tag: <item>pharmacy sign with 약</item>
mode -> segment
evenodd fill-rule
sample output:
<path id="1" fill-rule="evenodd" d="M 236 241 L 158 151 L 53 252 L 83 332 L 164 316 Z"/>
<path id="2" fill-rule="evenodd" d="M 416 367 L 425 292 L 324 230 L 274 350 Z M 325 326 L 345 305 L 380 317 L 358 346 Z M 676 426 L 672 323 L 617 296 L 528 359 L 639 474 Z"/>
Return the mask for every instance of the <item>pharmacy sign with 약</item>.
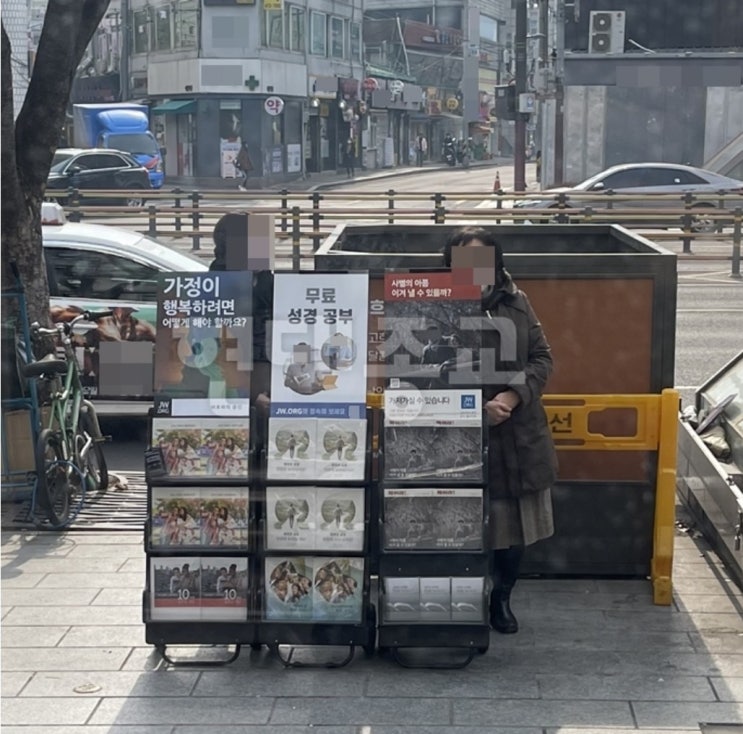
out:
<path id="1" fill-rule="evenodd" d="M 278 116 L 282 112 L 284 107 L 284 103 L 283 99 L 277 96 L 270 96 L 265 100 L 264 104 L 264 108 L 267 113 L 272 116 Z"/>

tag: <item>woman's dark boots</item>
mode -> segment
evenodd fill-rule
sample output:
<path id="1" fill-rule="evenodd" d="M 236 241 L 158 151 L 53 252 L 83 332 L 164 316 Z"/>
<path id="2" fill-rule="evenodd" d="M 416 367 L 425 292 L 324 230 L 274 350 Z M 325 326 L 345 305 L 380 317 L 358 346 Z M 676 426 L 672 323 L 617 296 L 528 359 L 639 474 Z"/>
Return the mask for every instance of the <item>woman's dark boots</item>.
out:
<path id="1" fill-rule="evenodd" d="M 524 546 L 511 546 L 510 548 L 493 551 L 493 587 L 490 597 L 490 624 L 493 629 L 503 634 L 515 634 L 518 630 L 518 622 L 510 607 L 510 599 L 512 590 L 518 578 L 520 566 L 524 551 Z"/>

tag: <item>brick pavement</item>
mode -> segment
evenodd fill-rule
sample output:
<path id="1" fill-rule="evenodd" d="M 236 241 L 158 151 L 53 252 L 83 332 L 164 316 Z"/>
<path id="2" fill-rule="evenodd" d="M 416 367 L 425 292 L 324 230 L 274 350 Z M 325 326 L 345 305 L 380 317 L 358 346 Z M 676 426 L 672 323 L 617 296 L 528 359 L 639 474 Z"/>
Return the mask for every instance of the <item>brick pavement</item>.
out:
<path id="1" fill-rule="evenodd" d="M 225 668 L 170 669 L 144 641 L 141 607 L 145 562 L 141 532 L 2 533 L 2 721 L 4 734 L 197 734 L 213 731 L 222 734 L 506 734 L 609 734 L 699 731 L 700 721 L 743 725 L 743 593 L 730 582 L 723 567 L 701 538 L 677 528 L 672 607 L 653 606 L 649 580 L 521 580 L 513 596 L 523 630 L 511 637 L 492 633 L 490 650 L 462 671 L 405 670 L 386 657 L 365 658 L 362 652 L 344 669 L 286 669 L 266 651 L 243 650 L 239 660 Z M 212 648 L 169 649 L 172 654 L 213 656 Z M 329 651 L 298 650 L 299 659 L 312 660 Z"/>

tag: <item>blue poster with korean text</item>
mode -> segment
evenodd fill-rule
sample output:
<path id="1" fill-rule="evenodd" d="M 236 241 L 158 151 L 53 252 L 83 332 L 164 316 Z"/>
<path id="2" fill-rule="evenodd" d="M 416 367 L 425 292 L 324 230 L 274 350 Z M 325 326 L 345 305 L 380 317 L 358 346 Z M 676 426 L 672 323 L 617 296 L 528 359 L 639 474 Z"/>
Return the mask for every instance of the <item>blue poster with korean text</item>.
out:
<path id="1" fill-rule="evenodd" d="M 252 273 L 231 271 L 200 273 L 163 273 L 158 278 L 157 325 L 154 374 L 155 416 L 220 416 L 247 417 L 249 413 L 252 354 Z"/>

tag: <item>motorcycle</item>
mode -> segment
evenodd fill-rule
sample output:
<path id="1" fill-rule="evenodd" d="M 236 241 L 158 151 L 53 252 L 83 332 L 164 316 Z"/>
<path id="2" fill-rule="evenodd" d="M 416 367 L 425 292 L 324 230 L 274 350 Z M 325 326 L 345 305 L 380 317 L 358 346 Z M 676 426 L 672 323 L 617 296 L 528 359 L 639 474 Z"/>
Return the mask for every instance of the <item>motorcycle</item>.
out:
<path id="1" fill-rule="evenodd" d="M 450 166 L 455 166 L 457 161 L 456 158 L 456 152 L 453 143 L 445 143 L 443 153 L 445 162 Z"/>

